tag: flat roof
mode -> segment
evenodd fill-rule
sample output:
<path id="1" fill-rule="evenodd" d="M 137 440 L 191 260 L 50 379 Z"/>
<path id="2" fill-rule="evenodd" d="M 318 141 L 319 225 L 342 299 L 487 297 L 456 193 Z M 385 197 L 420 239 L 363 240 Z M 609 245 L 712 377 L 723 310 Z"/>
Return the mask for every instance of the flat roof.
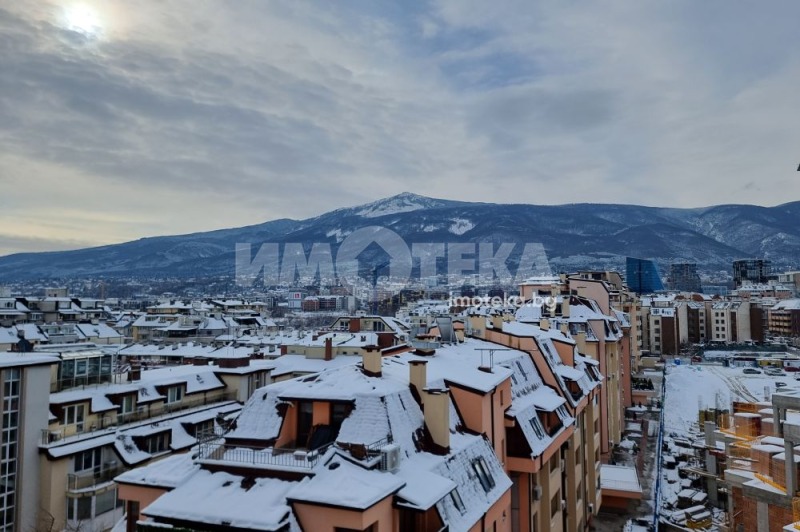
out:
<path id="1" fill-rule="evenodd" d="M 9 368 L 25 366 L 42 365 L 48 365 L 58 363 L 59 359 L 55 356 L 36 353 L 4 352 L 0 352 L 0 368 Z"/>

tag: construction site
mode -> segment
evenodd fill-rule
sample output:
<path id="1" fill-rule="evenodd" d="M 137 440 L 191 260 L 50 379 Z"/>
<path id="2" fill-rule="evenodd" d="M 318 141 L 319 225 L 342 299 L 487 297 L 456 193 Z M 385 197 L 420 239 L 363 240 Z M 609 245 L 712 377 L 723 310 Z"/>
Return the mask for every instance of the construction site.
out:
<path id="1" fill-rule="evenodd" d="M 763 375 L 753 377 L 736 368 L 699 366 L 683 368 L 670 368 L 668 372 L 665 411 L 666 421 L 660 460 L 659 528 L 663 530 L 696 530 L 746 532 L 786 532 L 800 530 L 800 498 L 798 494 L 798 466 L 800 462 L 800 389 L 792 378 Z M 696 408 L 688 408 L 691 397 L 687 390 L 696 390 Z M 695 420 L 688 419 L 693 410 Z"/>

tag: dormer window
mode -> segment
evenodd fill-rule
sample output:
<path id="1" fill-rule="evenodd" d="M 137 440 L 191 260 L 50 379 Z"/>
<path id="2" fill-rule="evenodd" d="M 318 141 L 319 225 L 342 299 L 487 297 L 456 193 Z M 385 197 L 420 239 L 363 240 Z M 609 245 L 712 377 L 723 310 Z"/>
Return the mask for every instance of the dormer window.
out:
<path id="1" fill-rule="evenodd" d="M 488 493 L 496 486 L 495 481 L 483 457 L 479 457 L 473 461 L 472 466 L 485 492 Z"/>
<path id="2" fill-rule="evenodd" d="M 538 419 L 535 417 L 530 419 L 530 424 L 534 431 L 538 439 L 543 440 L 545 437 L 544 429 Z"/>
<path id="3" fill-rule="evenodd" d="M 64 425 L 77 425 L 78 430 L 82 430 L 84 419 L 84 407 L 83 403 L 78 405 L 71 405 L 64 408 L 63 413 L 62 421 Z"/>
<path id="4" fill-rule="evenodd" d="M 460 495 L 457 488 L 454 488 L 450 493 L 451 500 L 458 511 L 463 515 L 466 513 L 466 508 Z"/>
<path id="5" fill-rule="evenodd" d="M 170 387 L 167 391 L 167 404 L 177 403 L 181 401 L 183 397 L 183 387 L 179 385 Z"/>
<path id="6" fill-rule="evenodd" d="M 128 414 L 133 412 L 135 408 L 135 395 L 127 395 L 122 397 L 120 404 L 120 413 L 124 415 L 124 414 Z"/>

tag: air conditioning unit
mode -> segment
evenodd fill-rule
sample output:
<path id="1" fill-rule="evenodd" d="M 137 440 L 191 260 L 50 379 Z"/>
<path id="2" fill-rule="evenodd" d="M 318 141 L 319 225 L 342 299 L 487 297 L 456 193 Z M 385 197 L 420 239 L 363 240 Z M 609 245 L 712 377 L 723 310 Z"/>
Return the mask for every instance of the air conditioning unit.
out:
<path id="1" fill-rule="evenodd" d="M 543 492 L 542 487 L 539 485 L 535 485 L 532 490 L 533 500 L 537 501 L 541 500 Z"/>
<path id="2" fill-rule="evenodd" d="M 396 444 L 391 444 L 382 448 L 380 452 L 380 459 L 381 457 L 380 467 L 381 471 L 390 472 L 394 472 L 399 468 L 400 460 L 400 446 Z"/>

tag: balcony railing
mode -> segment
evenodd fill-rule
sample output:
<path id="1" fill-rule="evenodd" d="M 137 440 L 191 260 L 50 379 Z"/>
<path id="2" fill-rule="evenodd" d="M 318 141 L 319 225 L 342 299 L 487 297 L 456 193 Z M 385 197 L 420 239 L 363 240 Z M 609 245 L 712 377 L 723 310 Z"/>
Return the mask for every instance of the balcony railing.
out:
<path id="1" fill-rule="evenodd" d="M 315 450 L 282 448 L 259 448 L 241 445 L 230 445 L 218 439 L 204 441 L 199 444 L 199 457 L 201 461 L 226 462 L 237 465 L 247 464 L 255 466 L 308 470 L 314 467 L 331 444 L 325 446 Z"/>
<path id="2" fill-rule="evenodd" d="M 95 471 L 94 470 L 80 473 L 67 474 L 67 489 L 71 491 L 82 490 L 113 481 L 114 478 L 127 470 L 123 467 L 119 466 L 115 466 Z"/>
<path id="3" fill-rule="evenodd" d="M 67 436 L 65 427 L 61 426 L 53 429 L 41 429 L 41 444 L 46 445 L 70 437 L 119 428 L 127 424 L 142 421 L 156 421 L 171 418 L 183 411 L 195 409 L 205 406 L 212 406 L 217 403 L 237 401 L 236 392 L 214 393 L 207 397 L 179 403 L 165 404 L 163 408 L 149 410 L 145 408 L 130 413 L 108 416 L 101 418 L 101 425 L 90 425 L 84 422 L 81 430 Z"/>

